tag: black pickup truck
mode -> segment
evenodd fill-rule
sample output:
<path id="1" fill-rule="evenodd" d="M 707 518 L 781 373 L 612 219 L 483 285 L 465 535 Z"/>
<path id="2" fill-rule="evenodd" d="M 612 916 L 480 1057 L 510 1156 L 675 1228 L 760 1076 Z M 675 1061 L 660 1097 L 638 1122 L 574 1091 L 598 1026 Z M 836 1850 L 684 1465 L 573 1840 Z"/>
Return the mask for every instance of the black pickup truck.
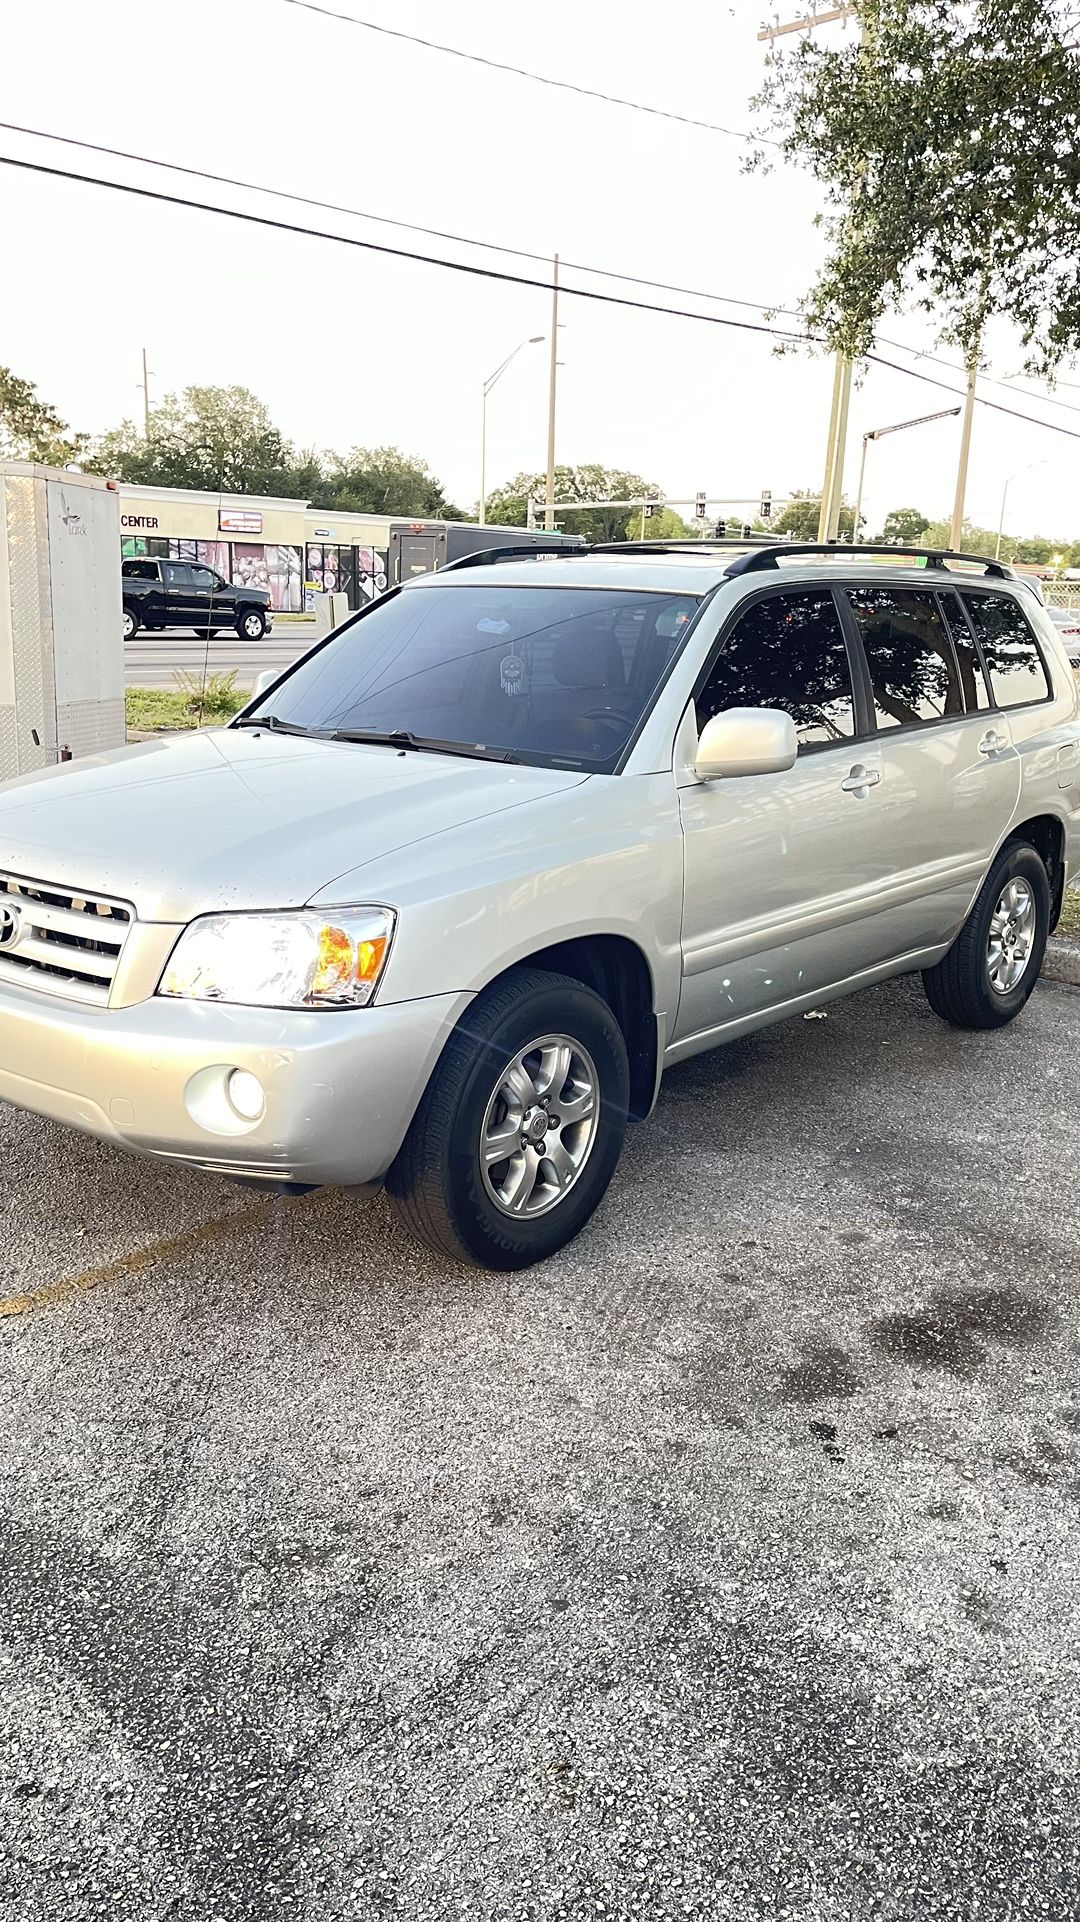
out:
<path id="1" fill-rule="evenodd" d="M 201 639 L 229 626 L 244 640 L 259 641 L 271 624 L 271 597 L 266 589 L 228 583 L 213 569 L 204 564 L 139 557 L 122 560 L 123 636 L 128 641 L 142 628 L 150 631 L 179 626 L 192 628 Z"/>

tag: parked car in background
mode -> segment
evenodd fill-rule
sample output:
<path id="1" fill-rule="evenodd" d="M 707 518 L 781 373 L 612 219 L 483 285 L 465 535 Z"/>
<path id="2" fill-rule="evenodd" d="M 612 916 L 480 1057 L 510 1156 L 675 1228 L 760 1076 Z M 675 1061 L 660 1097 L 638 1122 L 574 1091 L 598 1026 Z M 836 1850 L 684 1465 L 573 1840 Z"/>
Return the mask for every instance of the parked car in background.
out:
<path id="1" fill-rule="evenodd" d="M 199 638 L 208 638 L 224 628 L 234 628 L 242 640 L 259 641 L 271 626 L 271 595 L 266 589 L 252 585 L 236 585 L 226 582 L 217 571 L 203 564 L 133 556 L 122 561 L 123 637 L 129 641 L 141 628 L 151 631 L 180 626 L 193 628 Z"/>
<path id="2" fill-rule="evenodd" d="M 988 560 L 890 548 L 732 547 L 704 542 L 464 560 L 386 593 L 281 675 L 225 730 L 158 740 L 0 787 L 0 1097 L 159 1157 L 270 1184 L 385 1184 L 405 1227 L 444 1256 L 511 1270 L 556 1252 L 589 1220 L 615 1173 L 627 1123 L 650 1114 L 666 1066 L 890 976 L 920 971 L 932 1009 L 960 1028 L 995 1030 L 1016 1017 L 1032 992 L 1076 855 L 1080 814 L 1080 695 L 1054 623 L 1006 567 Z"/>
<path id="3" fill-rule="evenodd" d="M 1046 610 L 1058 631 L 1073 668 L 1080 668 L 1080 611 L 1072 608 L 1067 609 L 1048 605 Z"/>

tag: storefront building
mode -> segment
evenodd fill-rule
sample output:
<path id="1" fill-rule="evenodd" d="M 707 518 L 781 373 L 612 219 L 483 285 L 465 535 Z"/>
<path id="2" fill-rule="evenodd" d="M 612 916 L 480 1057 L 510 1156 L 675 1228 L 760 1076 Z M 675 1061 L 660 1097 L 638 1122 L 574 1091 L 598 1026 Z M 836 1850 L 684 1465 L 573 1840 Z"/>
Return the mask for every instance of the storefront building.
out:
<path id="1" fill-rule="evenodd" d="M 119 484 L 122 552 L 125 557 L 143 554 L 176 560 L 193 560 L 212 566 L 229 582 L 268 588 L 276 612 L 303 613 L 315 592 L 345 591 L 352 609 L 362 605 L 387 588 L 391 518 L 315 510 L 306 501 L 134 486 Z"/>

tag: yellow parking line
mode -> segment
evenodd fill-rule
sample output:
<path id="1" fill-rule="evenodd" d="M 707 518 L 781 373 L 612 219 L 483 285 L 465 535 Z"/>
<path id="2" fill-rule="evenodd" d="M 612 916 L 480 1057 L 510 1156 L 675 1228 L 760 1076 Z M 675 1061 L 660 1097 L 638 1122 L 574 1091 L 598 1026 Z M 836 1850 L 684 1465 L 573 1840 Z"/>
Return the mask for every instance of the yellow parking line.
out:
<path id="1" fill-rule="evenodd" d="M 154 1242 L 100 1265 L 59 1279 L 36 1290 L 0 1298 L 0 1318 L 21 1315 L 38 1308 L 52 1305 L 69 1297 L 141 1273 L 163 1261 L 181 1257 L 208 1245 L 267 1225 L 282 1205 L 280 1198 L 266 1199 L 250 1208 L 205 1222 L 174 1236 Z M 303 1199 L 312 1200 L 314 1196 L 285 1200 L 284 1206 L 295 1208 Z"/>

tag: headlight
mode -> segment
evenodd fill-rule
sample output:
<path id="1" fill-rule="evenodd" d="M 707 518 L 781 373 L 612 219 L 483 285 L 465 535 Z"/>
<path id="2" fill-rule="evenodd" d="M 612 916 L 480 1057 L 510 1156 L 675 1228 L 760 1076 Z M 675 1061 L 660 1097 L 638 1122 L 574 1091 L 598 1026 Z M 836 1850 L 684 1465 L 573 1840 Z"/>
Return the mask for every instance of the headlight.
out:
<path id="1" fill-rule="evenodd" d="M 158 994 L 254 1006 L 319 1008 L 363 1006 L 370 1001 L 383 971 L 396 919 L 388 909 L 364 907 L 340 910 L 214 915 L 193 922 L 182 934 L 164 971 Z"/>

